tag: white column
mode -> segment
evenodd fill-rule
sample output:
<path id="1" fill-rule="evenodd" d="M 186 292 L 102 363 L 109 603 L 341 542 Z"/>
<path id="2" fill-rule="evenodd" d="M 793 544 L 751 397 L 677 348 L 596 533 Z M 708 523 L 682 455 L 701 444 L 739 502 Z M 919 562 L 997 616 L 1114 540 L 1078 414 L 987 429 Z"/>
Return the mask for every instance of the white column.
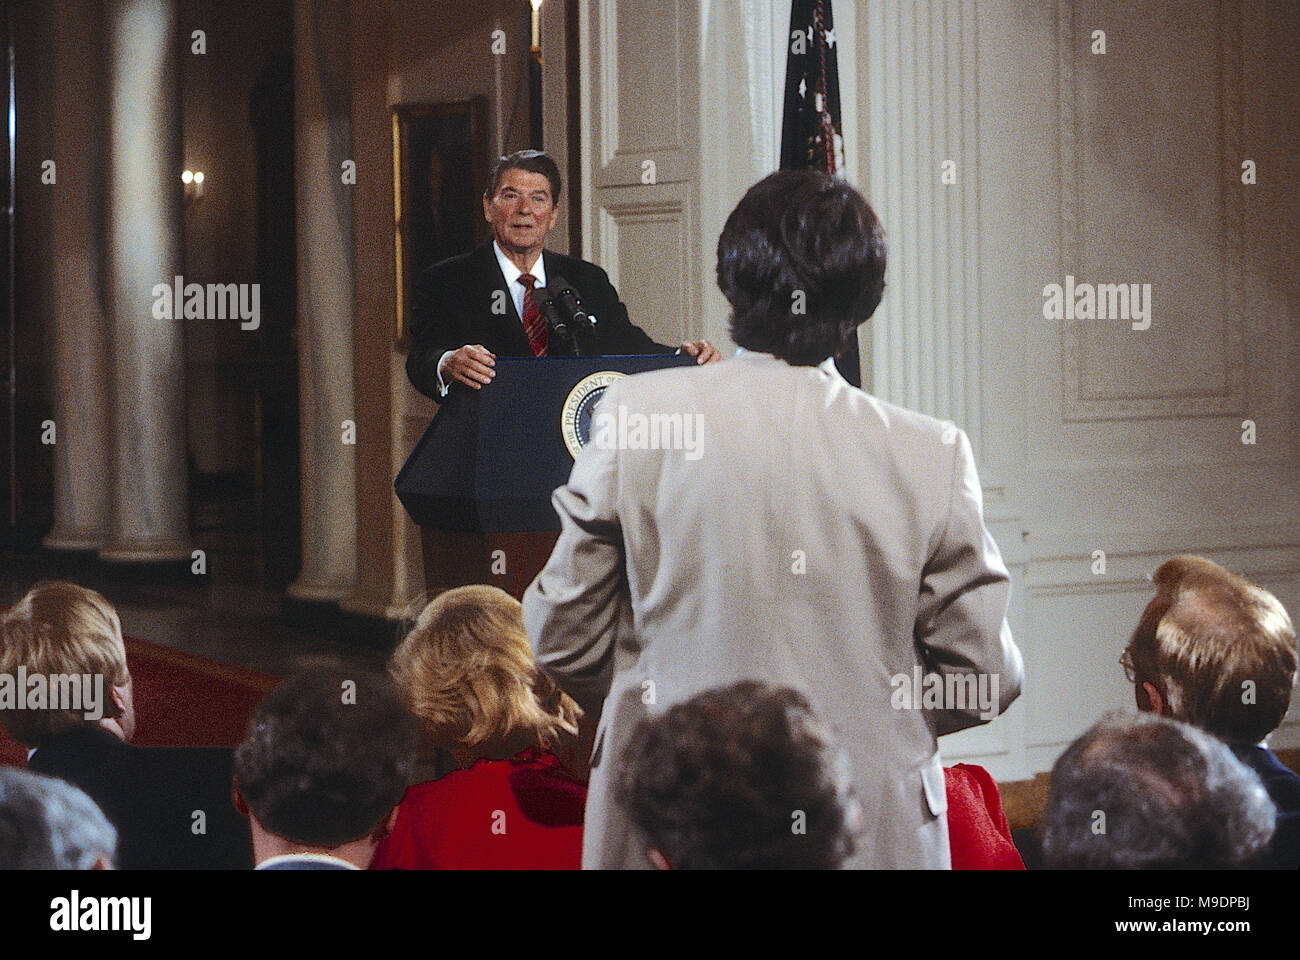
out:
<path id="1" fill-rule="evenodd" d="M 866 56 L 862 63 L 867 182 L 863 186 L 888 236 L 889 258 L 884 299 L 872 321 L 872 392 L 894 403 L 952 420 L 968 433 L 980 458 L 980 315 L 978 168 L 978 94 L 976 64 L 976 8 L 973 0 L 939 4 L 902 0 L 859 5 L 857 39 Z M 952 184 L 944 184 L 945 161 L 952 161 Z"/>
<path id="2" fill-rule="evenodd" d="M 106 9 L 109 44 L 109 191 L 107 248 L 111 381 L 111 452 L 108 462 L 112 507 L 108 540 L 99 555 L 108 561 L 175 561 L 189 558 L 185 440 L 183 328 L 179 319 L 155 319 L 152 309 L 156 284 L 172 284 L 180 271 L 180 134 L 177 74 L 177 7 L 171 0 L 111 0 Z"/>
<path id="3" fill-rule="evenodd" d="M 347 2 L 298 0 L 295 4 L 295 149 L 297 205 L 298 299 L 303 565 L 299 578 L 286 591 L 294 598 L 311 601 L 339 601 L 353 591 L 356 580 L 355 446 L 343 443 L 343 421 L 357 418 L 353 406 L 353 305 L 352 188 L 342 182 L 342 163 L 352 159 Z"/>
<path id="4" fill-rule="evenodd" d="M 95 20 L 84 20 L 85 5 L 75 0 L 59 0 L 55 16 L 56 103 L 53 109 L 55 182 L 47 186 L 51 193 L 54 300 L 53 304 L 50 371 L 57 442 L 53 450 L 53 527 L 44 540 L 45 547 L 61 550 L 93 549 L 102 546 L 109 524 L 109 487 L 105 482 L 109 435 L 108 336 L 99 297 L 94 215 L 99 180 L 92 153 L 84 145 L 97 137 L 100 96 L 95 65 L 102 40 Z"/>
<path id="5" fill-rule="evenodd" d="M 772 52 L 773 34 L 783 35 L 789 20 L 788 2 L 782 19 L 771 0 L 717 0 L 700 4 L 699 109 L 701 130 L 710 132 L 700 138 L 699 176 L 701 292 L 703 323 L 701 333 L 724 350 L 730 346 L 728 327 L 730 308 L 716 283 L 717 243 L 727 218 L 750 186 L 778 168 L 782 101 L 774 91 L 784 73 L 784 61 L 778 64 Z"/>

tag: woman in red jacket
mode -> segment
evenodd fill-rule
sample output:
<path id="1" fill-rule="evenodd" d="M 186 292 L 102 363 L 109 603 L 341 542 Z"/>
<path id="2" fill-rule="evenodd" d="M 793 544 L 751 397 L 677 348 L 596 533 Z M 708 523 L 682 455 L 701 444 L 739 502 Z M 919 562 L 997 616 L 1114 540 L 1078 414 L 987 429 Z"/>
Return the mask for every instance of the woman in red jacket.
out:
<path id="1" fill-rule="evenodd" d="M 457 770 L 410 787 L 400 805 L 395 828 L 376 853 L 371 869 L 577 869 L 580 865 L 586 785 L 576 761 L 579 707 L 536 669 L 522 622 L 519 602 L 495 586 L 475 585 L 448 590 L 423 609 L 415 625 L 391 657 L 389 669 L 426 729 L 426 762 L 442 751 L 454 758 Z"/>

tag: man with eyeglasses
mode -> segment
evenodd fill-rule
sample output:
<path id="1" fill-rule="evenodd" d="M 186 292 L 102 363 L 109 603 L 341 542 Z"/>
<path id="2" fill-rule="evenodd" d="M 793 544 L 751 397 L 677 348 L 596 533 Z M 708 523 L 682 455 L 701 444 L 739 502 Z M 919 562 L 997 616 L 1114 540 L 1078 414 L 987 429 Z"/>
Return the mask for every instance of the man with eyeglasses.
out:
<path id="1" fill-rule="evenodd" d="M 1273 594 L 1205 558 L 1180 554 L 1163 563 L 1152 576 L 1157 593 L 1147 606 L 1120 661 L 1135 692 L 1136 706 L 1143 711 L 1183 721 L 1225 740 L 1235 756 L 1258 774 L 1277 810 L 1276 829 L 1263 864 L 1294 869 L 1300 865 L 1300 780 L 1267 746 L 1267 737 L 1281 724 L 1289 708 L 1297 667 L 1296 634 L 1288 612 Z"/>

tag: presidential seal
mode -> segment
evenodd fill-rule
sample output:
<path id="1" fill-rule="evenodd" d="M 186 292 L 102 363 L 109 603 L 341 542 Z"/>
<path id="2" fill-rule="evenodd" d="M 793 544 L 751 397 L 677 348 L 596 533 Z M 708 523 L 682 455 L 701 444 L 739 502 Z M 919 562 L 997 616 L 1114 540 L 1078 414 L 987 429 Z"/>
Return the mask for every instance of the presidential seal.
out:
<path id="1" fill-rule="evenodd" d="M 561 429 L 565 444 L 571 456 L 575 459 L 580 449 L 590 441 L 593 410 L 598 400 L 608 386 L 627 375 L 616 371 L 601 371 L 587 376 L 575 385 L 568 395 L 561 411 Z"/>

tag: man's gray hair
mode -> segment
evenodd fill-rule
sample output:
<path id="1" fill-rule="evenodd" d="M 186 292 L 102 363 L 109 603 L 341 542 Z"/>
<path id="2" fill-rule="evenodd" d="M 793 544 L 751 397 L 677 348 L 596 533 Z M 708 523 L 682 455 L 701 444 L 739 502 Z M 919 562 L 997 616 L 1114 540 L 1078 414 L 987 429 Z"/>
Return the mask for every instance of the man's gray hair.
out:
<path id="1" fill-rule="evenodd" d="M 1274 831 L 1276 810 L 1255 772 L 1238 760 L 1223 742 L 1192 726 L 1153 714 L 1115 712 L 1102 718 L 1067 749 L 1054 766 L 1044 827 L 1044 861 L 1050 867 L 1108 869 L 1196 867 L 1227 867 L 1245 865 L 1262 853 Z"/>
<path id="2" fill-rule="evenodd" d="M 39 869 L 84 870 L 93 868 L 100 859 L 111 865 L 116 854 L 117 832 L 94 802 L 81 790 L 67 782 L 16 768 L 0 766 L 0 869 Z"/>

